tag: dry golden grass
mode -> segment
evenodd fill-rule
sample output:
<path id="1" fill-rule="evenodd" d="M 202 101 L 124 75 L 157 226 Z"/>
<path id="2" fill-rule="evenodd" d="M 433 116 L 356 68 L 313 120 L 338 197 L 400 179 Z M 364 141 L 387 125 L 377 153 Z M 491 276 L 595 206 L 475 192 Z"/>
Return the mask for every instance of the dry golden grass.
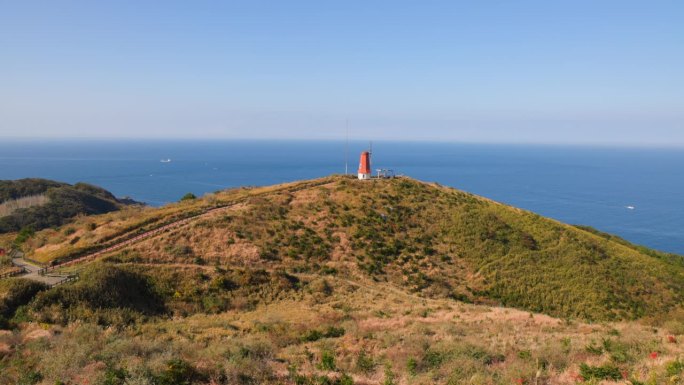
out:
<path id="1" fill-rule="evenodd" d="M 651 384 L 682 383 L 666 375 L 666 365 L 684 355 L 682 343 L 668 343 L 669 331 L 635 323 L 590 324 L 566 321 L 543 315 L 512 309 L 465 304 L 453 301 L 421 298 L 370 280 L 356 282 L 331 276 L 321 277 L 301 275 L 306 284 L 300 293 L 293 293 L 289 299 L 262 303 L 252 310 L 232 310 L 216 315 L 197 314 L 186 317 L 150 322 L 119 330 L 77 323 L 66 327 L 27 325 L 18 332 L 0 334 L 0 343 L 6 356 L 21 355 L 29 357 L 49 385 L 58 380 L 75 383 L 97 383 L 112 362 L 126 369 L 132 383 L 141 383 L 145 370 L 160 372 L 167 360 L 179 356 L 210 377 L 217 378 L 217 368 L 223 367 L 229 377 L 241 375 L 259 379 L 260 383 L 290 383 L 293 367 L 300 376 L 313 377 L 319 376 L 338 377 L 343 373 L 350 375 L 356 384 L 384 384 L 386 379 L 386 367 L 391 367 L 395 384 L 516 384 L 520 380 L 527 384 L 565 385 L 578 383 L 580 364 L 600 365 L 615 362 L 629 377 Z M 313 330 L 325 331 L 330 326 L 345 329 L 342 336 L 308 341 L 304 338 Z M 620 349 L 595 353 L 588 352 L 587 346 L 602 346 L 607 340 Z M 334 356 L 335 370 L 321 368 L 323 354 Z M 0 381 L 19 374 L 11 365 L 0 376 Z M 327 280 L 333 292 L 319 291 L 318 280 Z M 358 363 L 360 354 L 368 358 L 366 365 Z M 649 357 L 652 352 L 659 353 L 656 359 Z M 605 384 L 626 382 L 595 382 Z"/>

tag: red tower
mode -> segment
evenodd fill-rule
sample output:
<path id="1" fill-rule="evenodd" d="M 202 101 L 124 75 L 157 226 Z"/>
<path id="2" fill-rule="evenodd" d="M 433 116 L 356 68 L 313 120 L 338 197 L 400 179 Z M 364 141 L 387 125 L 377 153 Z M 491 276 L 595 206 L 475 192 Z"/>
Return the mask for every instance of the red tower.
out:
<path id="1" fill-rule="evenodd" d="M 370 159 L 371 155 L 369 151 L 365 151 L 361 153 L 360 162 L 358 172 L 358 178 L 363 180 L 371 178 L 371 166 Z"/>

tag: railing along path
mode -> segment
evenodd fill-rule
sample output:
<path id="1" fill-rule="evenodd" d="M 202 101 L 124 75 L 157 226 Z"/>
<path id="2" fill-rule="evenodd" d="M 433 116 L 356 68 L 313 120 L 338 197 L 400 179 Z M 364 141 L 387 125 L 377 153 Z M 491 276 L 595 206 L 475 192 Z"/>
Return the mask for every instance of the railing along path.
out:
<path id="1" fill-rule="evenodd" d="M 285 187 L 251 195 L 222 204 L 199 213 L 167 224 L 155 229 L 145 232 L 134 237 L 120 242 L 90 254 L 61 263 L 41 268 L 38 273 L 42 275 L 54 270 L 98 258 L 103 255 L 120 249 L 142 240 L 152 237 L 165 231 L 174 228 L 184 225 L 198 218 L 243 202 L 251 198 L 276 193 L 285 190 L 293 192 L 330 183 L 330 179 L 323 181 L 310 183 L 294 188 Z"/>

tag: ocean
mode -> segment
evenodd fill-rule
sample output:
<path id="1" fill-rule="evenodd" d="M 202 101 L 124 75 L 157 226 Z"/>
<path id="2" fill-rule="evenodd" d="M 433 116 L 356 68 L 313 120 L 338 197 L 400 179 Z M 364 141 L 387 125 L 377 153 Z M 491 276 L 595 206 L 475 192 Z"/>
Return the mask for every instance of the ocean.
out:
<path id="1" fill-rule="evenodd" d="M 620 236 L 632 242 L 664 251 L 684 254 L 684 149 L 462 144 L 445 143 L 373 142 L 373 168 L 389 168 L 400 174 L 457 188 L 538 213 L 567 223 L 588 225 Z M 345 171 L 346 150 L 344 142 L 290 141 L 173 141 L 126 140 L 30 141 L 11 140 L 0 142 L 0 179 L 39 177 L 74 183 L 81 181 L 102 186 L 118 196 L 126 196 L 156 206 L 175 201 L 189 191 L 198 195 L 231 187 L 267 185 L 296 180 L 315 178 Z M 359 153 L 368 147 L 367 143 L 351 142 L 348 151 L 348 170 L 356 173 Z"/>

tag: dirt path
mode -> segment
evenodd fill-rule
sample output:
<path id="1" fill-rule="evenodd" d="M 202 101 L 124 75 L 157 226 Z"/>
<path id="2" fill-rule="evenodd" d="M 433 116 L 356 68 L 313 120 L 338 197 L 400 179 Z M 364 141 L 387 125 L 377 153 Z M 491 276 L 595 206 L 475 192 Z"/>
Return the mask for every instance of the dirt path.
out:
<path id="1" fill-rule="evenodd" d="M 65 278 L 65 276 L 53 275 L 44 275 L 40 274 L 42 267 L 36 265 L 31 263 L 20 257 L 12 259 L 12 263 L 16 266 L 24 269 L 26 273 L 22 275 L 17 275 L 20 277 L 40 282 L 50 286 L 55 286 L 62 282 Z"/>
<path id="2" fill-rule="evenodd" d="M 50 274 L 49 273 L 61 268 L 96 259 L 114 251 L 122 249 L 133 244 L 153 237 L 166 231 L 180 227 L 198 219 L 212 214 L 218 211 L 227 209 L 239 204 L 244 203 L 248 199 L 264 195 L 268 195 L 284 191 L 295 192 L 304 189 L 311 188 L 327 184 L 331 182 L 330 180 L 318 181 L 320 182 L 305 183 L 297 187 L 285 186 L 281 188 L 266 191 L 262 193 L 258 193 L 234 200 L 217 207 L 210 208 L 201 213 L 169 223 L 158 228 L 147 231 L 132 238 L 124 240 L 102 249 L 84 256 L 62 263 L 45 267 L 41 267 L 31 263 L 22 258 L 13 258 L 12 261 L 17 267 L 24 267 L 27 273 L 19 277 L 27 278 L 53 286 L 62 283 L 66 277 L 62 275 Z"/>

